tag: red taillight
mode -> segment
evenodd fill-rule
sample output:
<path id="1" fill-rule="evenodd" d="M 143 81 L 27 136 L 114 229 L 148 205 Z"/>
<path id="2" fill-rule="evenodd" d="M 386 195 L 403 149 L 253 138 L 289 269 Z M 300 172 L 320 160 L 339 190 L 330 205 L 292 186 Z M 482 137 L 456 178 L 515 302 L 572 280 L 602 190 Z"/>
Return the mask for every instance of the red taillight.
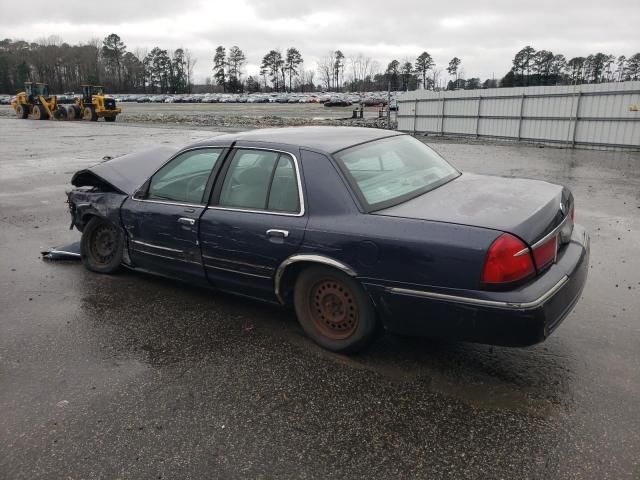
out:
<path id="1" fill-rule="evenodd" d="M 558 236 L 554 234 L 554 236 L 542 244 L 533 249 L 533 254 L 537 268 L 539 271 L 554 261 L 556 257 L 557 249 Z"/>
<path id="2" fill-rule="evenodd" d="M 515 282 L 534 274 L 535 270 L 533 262 L 528 247 L 520 240 L 514 236 L 506 233 L 496 239 L 491 245 L 487 253 L 481 277 L 482 284 L 499 284 Z"/>

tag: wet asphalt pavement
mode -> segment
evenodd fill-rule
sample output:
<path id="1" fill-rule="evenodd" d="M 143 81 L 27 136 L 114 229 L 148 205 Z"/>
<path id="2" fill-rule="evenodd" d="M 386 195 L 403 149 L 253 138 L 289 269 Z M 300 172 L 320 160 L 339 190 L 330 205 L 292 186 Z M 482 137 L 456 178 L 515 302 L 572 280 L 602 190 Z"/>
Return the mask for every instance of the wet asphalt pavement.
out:
<path id="1" fill-rule="evenodd" d="M 577 201 L 577 221 L 589 229 L 592 240 L 590 276 L 582 298 L 571 315 L 545 343 L 522 350 L 385 335 L 365 354 L 349 357 L 327 353 L 308 341 L 290 311 L 135 273 L 107 276 L 90 273 L 78 262 L 44 262 L 39 250 L 79 238 L 78 231 L 70 231 L 64 193 L 73 172 L 100 159 L 158 143 L 185 143 L 211 135 L 208 131 L 97 124 L 0 120 L 0 479 L 382 478 L 547 478 L 640 479 L 640 154 L 439 142 L 433 146 L 462 170 L 549 180 L 570 185 Z"/>

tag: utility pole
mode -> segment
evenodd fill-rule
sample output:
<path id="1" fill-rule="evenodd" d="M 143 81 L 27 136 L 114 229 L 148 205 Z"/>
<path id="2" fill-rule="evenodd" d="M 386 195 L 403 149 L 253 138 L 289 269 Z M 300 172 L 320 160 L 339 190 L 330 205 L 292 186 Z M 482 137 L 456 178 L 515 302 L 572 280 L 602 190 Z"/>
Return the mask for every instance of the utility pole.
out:
<path id="1" fill-rule="evenodd" d="M 390 117 L 391 119 L 390 112 L 391 92 L 390 94 L 391 86 L 391 82 L 389 78 L 388 83 L 388 94 L 387 113 L 387 128 L 391 130 L 391 126 Z"/>

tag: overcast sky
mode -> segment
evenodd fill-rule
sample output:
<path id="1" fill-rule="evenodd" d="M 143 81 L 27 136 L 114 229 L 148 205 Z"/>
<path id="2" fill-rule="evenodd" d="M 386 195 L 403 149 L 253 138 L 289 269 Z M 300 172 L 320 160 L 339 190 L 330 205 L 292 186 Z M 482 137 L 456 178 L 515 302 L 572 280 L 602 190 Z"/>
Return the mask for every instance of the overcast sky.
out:
<path id="1" fill-rule="evenodd" d="M 118 33 L 130 50 L 158 47 L 170 50 L 181 47 L 190 49 L 198 60 L 194 79 L 199 83 L 210 74 L 214 47 L 238 45 L 247 55 L 246 73 L 254 75 L 265 52 L 273 48 L 297 47 L 305 58 L 305 68 L 315 68 L 315 61 L 330 51 L 340 49 L 347 57 L 360 53 L 378 60 L 383 69 L 392 58 L 413 60 L 423 51 L 429 51 L 446 79 L 445 69 L 452 56 L 462 58 L 461 67 L 466 77 L 499 78 L 510 69 L 514 53 L 526 44 L 564 54 L 568 58 L 600 52 L 628 56 L 640 51 L 640 0 L 577 1 L 573 0 L 498 1 L 478 0 L 421 1 L 383 0 L 317 0 L 313 2 L 298 0 L 235 0 L 231 1 L 197 0 L 110 0 L 106 2 L 31 0 L 25 3 L 0 0 L 0 37 L 32 41 L 54 34 L 73 44 Z"/>

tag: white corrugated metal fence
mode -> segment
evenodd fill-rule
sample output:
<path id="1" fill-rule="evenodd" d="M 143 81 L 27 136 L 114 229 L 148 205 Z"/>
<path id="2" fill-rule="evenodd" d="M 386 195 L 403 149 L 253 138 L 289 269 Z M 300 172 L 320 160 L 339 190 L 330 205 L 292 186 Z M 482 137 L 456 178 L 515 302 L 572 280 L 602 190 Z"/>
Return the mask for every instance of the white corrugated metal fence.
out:
<path id="1" fill-rule="evenodd" d="M 448 91 L 435 92 L 423 90 L 405 93 L 398 100 L 398 129 L 405 132 L 497 138 L 559 144 L 593 148 L 640 149 L 640 81 L 568 86 L 550 86 Z"/>

